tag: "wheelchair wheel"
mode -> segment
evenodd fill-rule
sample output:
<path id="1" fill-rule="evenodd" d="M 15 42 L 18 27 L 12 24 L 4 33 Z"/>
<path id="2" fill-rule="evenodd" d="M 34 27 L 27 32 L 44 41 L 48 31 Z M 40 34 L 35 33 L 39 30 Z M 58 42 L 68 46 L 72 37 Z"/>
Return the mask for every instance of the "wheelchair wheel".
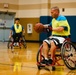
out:
<path id="1" fill-rule="evenodd" d="M 61 53 L 62 59 L 64 62 L 64 63 L 68 69 L 69 68 L 71 70 L 72 70 L 76 69 L 76 48 L 75 47 L 71 42 L 67 41 L 63 43 L 61 49 Z"/>
<path id="2" fill-rule="evenodd" d="M 12 41 L 11 37 L 8 41 L 7 46 L 8 50 L 10 47 L 12 49 L 11 43 L 12 45 Z"/>
<path id="3" fill-rule="evenodd" d="M 28 47 L 26 46 L 26 42 L 23 42 L 23 43 L 24 48 Z"/>
<path id="4" fill-rule="evenodd" d="M 25 49 L 27 47 L 24 35 L 22 38 L 22 42 Z"/>
<path id="5" fill-rule="evenodd" d="M 37 58 L 36 56 L 37 62 L 37 66 L 40 71 L 41 67 L 43 67 L 45 66 L 41 66 L 40 62 L 41 62 L 42 59 L 44 59 L 44 55 L 43 57 L 41 50 L 42 52 L 42 49 L 43 45 L 41 45 L 37 53 Z"/>

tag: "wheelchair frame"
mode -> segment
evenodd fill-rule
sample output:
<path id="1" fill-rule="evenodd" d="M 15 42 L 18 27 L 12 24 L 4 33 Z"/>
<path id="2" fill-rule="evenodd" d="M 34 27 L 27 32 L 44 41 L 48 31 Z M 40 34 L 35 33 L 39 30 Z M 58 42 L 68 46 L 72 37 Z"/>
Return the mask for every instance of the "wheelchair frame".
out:
<path id="1" fill-rule="evenodd" d="M 58 62 L 58 61 L 62 59 L 67 68 L 70 68 L 68 69 L 72 70 L 76 69 L 76 60 L 74 60 L 76 57 L 76 48 L 70 41 L 66 40 L 65 40 L 60 49 L 61 51 L 60 50 L 60 55 L 55 55 L 55 61 L 56 59 L 55 64 L 51 64 L 48 66 L 52 66 L 52 70 L 55 70 L 55 66 L 64 66 L 62 65 Z M 37 53 L 37 58 L 36 56 L 37 62 L 37 66 L 39 70 L 44 67 L 48 65 L 42 65 L 41 62 L 43 58 L 44 60 L 44 57 L 42 51 L 43 45 L 41 45 Z M 51 56 L 51 55 L 48 54 L 48 56 L 52 57 Z M 74 59 L 73 60 L 73 58 L 74 58 Z M 72 66 L 72 64 L 73 64 L 73 65 Z"/>
<path id="2" fill-rule="evenodd" d="M 22 40 L 19 42 L 18 42 L 20 49 L 21 49 L 22 44 L 25 49 L 27 47 L 26 43 L 25 38 L 26 37 L 22 36 Z M 17 42 L 14 42 L 12 36 L 9 40 L 7 45 L 8 49 L 11 48 L 11 50 L 14 46 L 14 43 L 18 43 Z M 16 36 L 16 38 L 17 38 L 17 37 Z"/>

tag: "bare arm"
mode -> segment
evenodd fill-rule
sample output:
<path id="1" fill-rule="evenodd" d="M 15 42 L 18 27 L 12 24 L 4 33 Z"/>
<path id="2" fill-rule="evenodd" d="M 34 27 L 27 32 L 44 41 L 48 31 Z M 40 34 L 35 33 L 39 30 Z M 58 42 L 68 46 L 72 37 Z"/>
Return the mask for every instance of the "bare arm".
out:
<path id="1" fill-rule="evenodd" d="M 53 31 L 62 32 L 64 29 L 64 27 L 59 27 L 55 28 L 52 28 Z"/>
<path id="2" fill-rule="evenodd" d="M 52 28 L 52 31 L 62 32 L 64 29 L 64 27 L 58 27 L 56 28 Z M 47 25 L 44 25 L 44 28 L 48 28 L 49 24 L 45 24 Z"/>
<path id="3" fill-rule="evenodd" d="M 9 38 L 11 38 L 13 31 L 11 29 L 10 32 Z"/>

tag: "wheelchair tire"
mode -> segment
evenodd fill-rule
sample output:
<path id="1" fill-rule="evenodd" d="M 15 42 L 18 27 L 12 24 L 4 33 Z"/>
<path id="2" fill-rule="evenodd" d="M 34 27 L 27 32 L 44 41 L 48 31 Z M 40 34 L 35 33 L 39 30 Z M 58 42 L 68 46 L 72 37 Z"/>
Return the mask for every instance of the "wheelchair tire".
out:
<path id="1" fill-rule="evenodd" d="M 28 47 L 27 46 L 26 41 L 24 35 L 22 38 L 24 48 Z"/>
<path id="2" fill-rule="evenodd" d="M 8 50 L 10 47 L 10 43 L 12 42 L 11 39 L 9 39 L 7 45 Z"/>
<path id="3" fill-rule="evenodd" d="M 27 46 L 25 41 L 23 44 L 24 48 L 28 47 Z"/>
<path id="4" fill-rule="evenodd" d="M 40 68 L 44 66 L 41 66 L 40 62 L 42 61 L 40 60 L 44 59 L 44 57 L 41 53 L 40 55 L 41 48 L 42 50 L 43 45 L 41 45 L 37 53 L 37 57 L 36 57 L 38 70 L 42 69 Z"/>
<path id="5" fill-rule="evenodd" d="M 43 45 L 41 45 L 37 53 L 37 59 L 36 57 L 38 63 L 39 62 L 40 64 L 41 59 L 39 59 L 42 57 L 43 59 L 44 57 L 41 53 L 41 57 L 40 58 L 40 50 L 42 49 Z"/>
<path id="6" fill-rule="evenodd" d="M 9 42 L 8 40 L 7 47 L 9 50 Z"/>
<path id="7" fill-rule="evenodd" d="M 61 56 L 63 61 L 67 68 L 69 68 L 71 70 L 75 70 L 76 68 L 76 61 L 72 59 L 74 58 L 75 60 L 74 55 L 76 58 L 76 49 L 74 45 L 70 42 L 69 41 L 65 41 L 62 45 L 61 50 Z"/>

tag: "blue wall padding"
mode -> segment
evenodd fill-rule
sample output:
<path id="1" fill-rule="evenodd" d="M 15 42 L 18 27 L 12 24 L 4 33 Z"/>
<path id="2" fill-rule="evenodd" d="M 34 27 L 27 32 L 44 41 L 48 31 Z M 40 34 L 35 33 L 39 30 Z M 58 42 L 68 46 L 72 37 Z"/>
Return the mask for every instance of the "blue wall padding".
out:
<path id="1" fill-rule="evenodd" d="M 76 16 L 66 16 L 67 19 L 70 25 L 71 31 L 71 40 L 72 42 L 76 42 Z"/>
<path id="2" fill-rule="evenodd" d="M 49 16 L 41 16 L 40 19 L 40 23 L 45 24 L 49 24 L 50 23 L 52 18 Z M 50 35 L 51 35 L 51 32 L 47 33 L 46 32 L 42 32 L 41 34 L 40 32 L 39 41 L 43 41 L 45 39 Z"/>

